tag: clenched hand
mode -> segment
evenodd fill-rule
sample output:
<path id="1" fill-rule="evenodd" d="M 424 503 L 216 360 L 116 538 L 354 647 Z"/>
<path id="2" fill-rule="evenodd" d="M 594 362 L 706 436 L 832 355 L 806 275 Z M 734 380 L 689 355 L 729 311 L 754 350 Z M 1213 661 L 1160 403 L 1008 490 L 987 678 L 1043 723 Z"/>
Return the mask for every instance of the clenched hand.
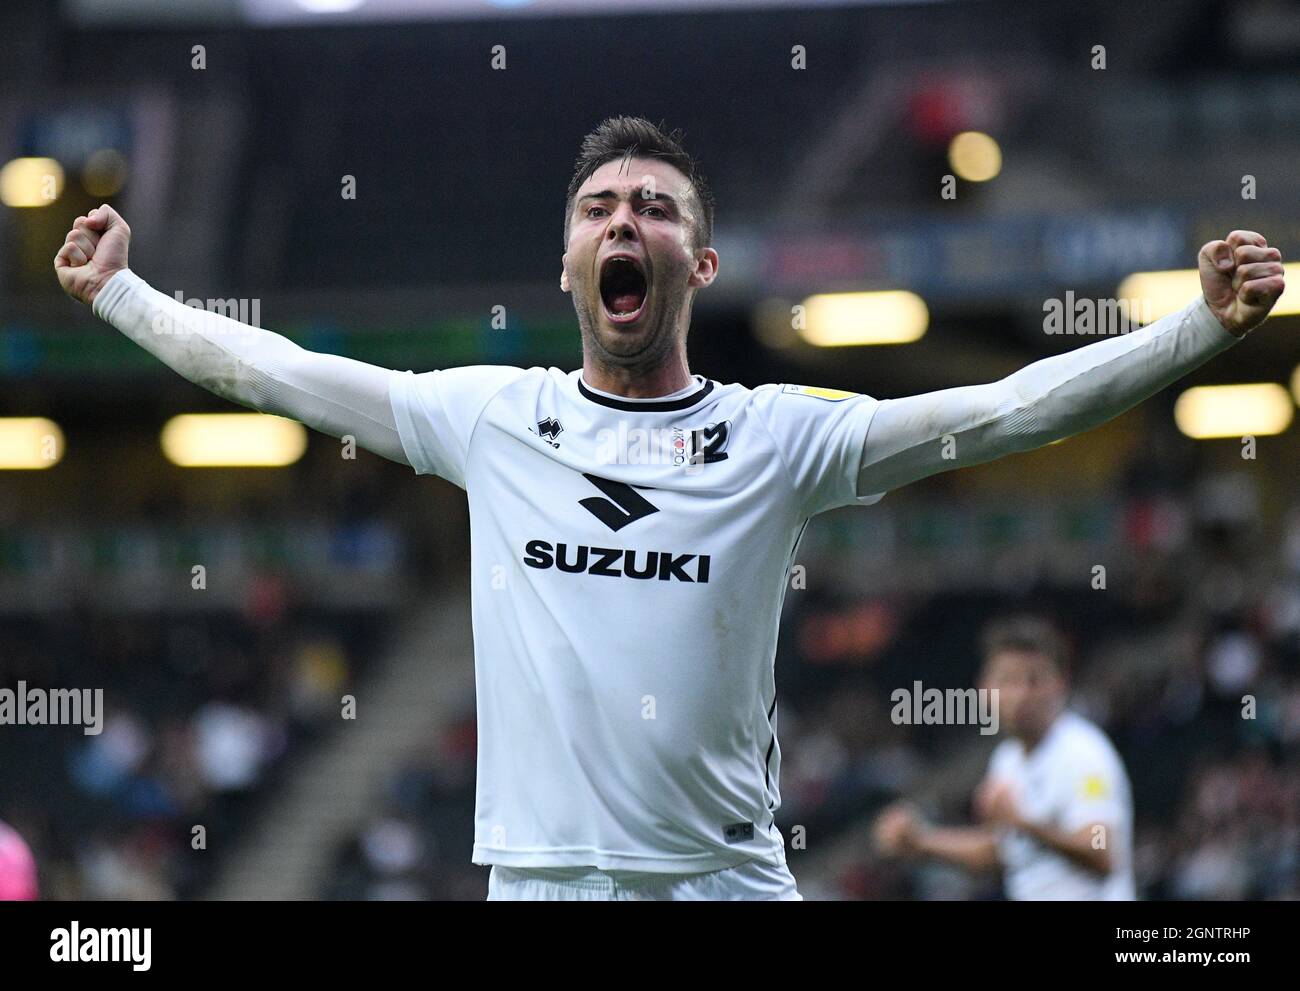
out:
<path id="1" fill-rule="evenodd" d="M 1256 232 L 1237 230 L 1229 234 L 1226 239 L 1208 242 L 1199 250 L 1198 267 L 1204 296 L 1212 312 L 1229 332 L 1239 337 L 1264 321 L 1284 290 L 1285 284 L 1280 252 L 1275 248 L 1269 247 L 1264 237 Z"/>
<path id="2" fill-rule="evenodd" d="M 130 230 L 126 222 L 112 207 L 105 204 L 85 215 L 78 217 L 53 262 L 61 286 L 72 298 L 91 306 L 100 289 L 117 272 L 127 267 Z"/>

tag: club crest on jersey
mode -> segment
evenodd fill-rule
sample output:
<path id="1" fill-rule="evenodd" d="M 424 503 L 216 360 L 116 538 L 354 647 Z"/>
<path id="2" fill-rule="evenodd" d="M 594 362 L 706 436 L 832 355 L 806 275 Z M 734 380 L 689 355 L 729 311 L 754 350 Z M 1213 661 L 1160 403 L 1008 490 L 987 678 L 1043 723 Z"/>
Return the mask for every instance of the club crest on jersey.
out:
<path id="1" fill-rule="evenodd" d="M 620 420 L 616 426 L 599 429 L 596 438 L 596 459 L 599 464 L 668 465 L 685 468 L 688 473 L 695 473 L 704 465 L 728 459 L 726 449 L 730 438 L 731 422 L 709 423 L 701 427 L 674 426 L 658 428 L 629 426 L 626 420 Z"/>
<path id="2" fill-rule="evenodd" d="M 811 396 L 827 401 L 836 402 L 855 397 L 858 393 L 826 388 L 787 384 L 782 387 L 782 392 L 788 394 Z"/>
<path id="3" fill-rule="evenodd" d="M 719 423 L 711 423 L 702 428 L 692 429 L 691 456 L 692 463 L 708 464 L 725 460 L 729 457 L 726 450 L 730 437 L 731 421 L 723 421 Z"/>
<path id="4" fill-rule="evenodd" d="M 557 449 L 559 445 L 556 439 L 563 431 L 563 427 L 559 420 L 553 417 L 547 417 L 538 421 L 535 431 L 532 427 L 529 432 L 534 432 L 544 441 Z"/>

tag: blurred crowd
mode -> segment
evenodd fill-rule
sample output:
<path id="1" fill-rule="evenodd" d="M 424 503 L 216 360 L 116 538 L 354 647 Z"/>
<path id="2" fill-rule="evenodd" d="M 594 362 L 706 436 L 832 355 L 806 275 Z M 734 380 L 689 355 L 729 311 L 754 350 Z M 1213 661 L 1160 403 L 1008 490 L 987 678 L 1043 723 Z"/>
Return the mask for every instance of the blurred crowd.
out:
<path id="1" fill-rule="evenodd" d="M 98 614 L 93 612 L 0 620 L 0 684 L 13 686 L 21 678 L 29 688 L 103 687 L 103 721 L 98 734 L 67 726 L 8 726 L 0 736 L 0 816 L 28 844 L 39 866 L 40 897 L 51 899 L 172 899 L 196 896 L 242 839 L 265 797 L 292 768 L 294 757 L 340 722 L 340 701 L 384 636 L 384 617 L 291 607 L 280 596 L 280 606 L 245 612 Z"/>
<path id="2" fill-rule="evenodd" d="M 324 880 L 320 897 L 348 900 L 483 900 L 487 893 L 487 869 L 470 864 L 473 830 L 476 742 L 475 720 L 472 709 L 433 733 L 388 775 L 383 788 L 383 799 L 372 818 L 361 825 L 336 854 L 332 873 Z"/>

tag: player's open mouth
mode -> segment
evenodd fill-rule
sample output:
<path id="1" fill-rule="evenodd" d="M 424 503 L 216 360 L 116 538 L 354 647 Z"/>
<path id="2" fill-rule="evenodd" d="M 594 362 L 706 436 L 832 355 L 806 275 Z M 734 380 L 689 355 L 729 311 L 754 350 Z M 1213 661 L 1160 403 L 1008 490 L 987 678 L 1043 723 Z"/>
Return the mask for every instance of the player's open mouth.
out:
<path id="1" fill-rule="evenodd" d="M 648 281 L 640 262 L 636 259 L 621 255 L 608 258 L 602 265 L 600 277 L 600 293 L 607 318 L 615 324 L 627 324 L 635 322 L 641 315 L 648 293 Z"/>

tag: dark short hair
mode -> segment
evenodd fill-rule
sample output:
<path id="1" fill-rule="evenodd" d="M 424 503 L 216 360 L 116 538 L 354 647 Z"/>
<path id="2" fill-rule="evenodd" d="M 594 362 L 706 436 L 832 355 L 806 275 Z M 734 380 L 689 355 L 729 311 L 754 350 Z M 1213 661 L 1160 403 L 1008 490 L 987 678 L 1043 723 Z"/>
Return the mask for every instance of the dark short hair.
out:
<path id="1" fill-rule="evenodd" d="M 1041 616 L 1030 614 L 1017 614 L 996 619 L 986 626 L 981 639 L 981 649 L 984 662 L 988 662 L 995 654 L 1006 651 L 1017 651 L 1039 653 L 1046 657 L 1061 675 L 1066 676 L 1069 672 L 1069 658 L 1066 640 L 1051 621 Z"/>
<path id="2" fill-rule="evenodd" d="M 564 242 L 567 249 L 573 205 L 578 190 L 594 172 L 607 162 L 622 158 L 643 157 L 659 159 L 675 167 L 687 177 L 697 202 L 697 221 L 693 230 L 692 245 L 695 250 L 711 245 L 713 236 L 714 200 L 707 181 L 701 172 L 698 162 L 682 147 L 682 130 L 665 131 L 664 124 L 656 125 L 640 117 L 618 116 L 605 119 L 583 139 L 574 174 L 569 184 L 565 205 Z"/>

